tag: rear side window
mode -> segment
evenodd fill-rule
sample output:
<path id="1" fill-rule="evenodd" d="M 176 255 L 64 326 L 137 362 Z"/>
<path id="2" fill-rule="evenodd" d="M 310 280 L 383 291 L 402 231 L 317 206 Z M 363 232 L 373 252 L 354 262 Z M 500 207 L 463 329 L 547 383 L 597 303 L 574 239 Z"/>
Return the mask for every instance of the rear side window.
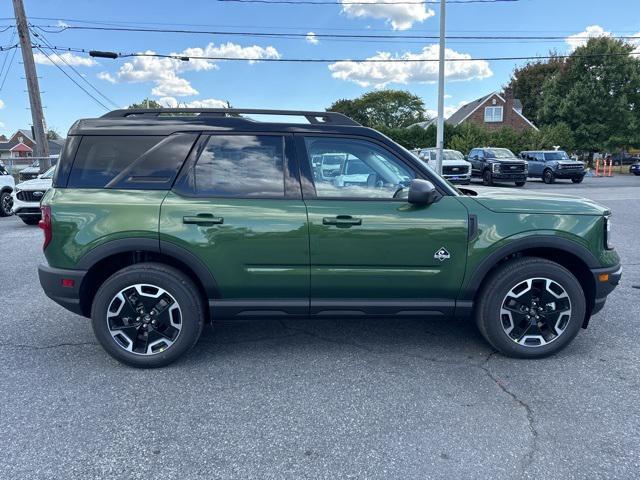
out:
<path id="1" fill-rule="evenodd" d="M 126 189 L 161 190 L 170 188 L 178 171 L 188 154 L 198 135 L 190 133 L 182 133 L 166 136 L 84 136 L 77 151 L 68 182 L 68 187 L 81 188 L 103 188 Z"/>
<path id="2" fill-rule="evenodd" d="M 255 197 L 278 198 L 284 197 L 284 140 L 283 136 L 253 135 L 212 135 L 198 159 L 189 179 L 192 192 L 199 196 L 222 197 Z"/>

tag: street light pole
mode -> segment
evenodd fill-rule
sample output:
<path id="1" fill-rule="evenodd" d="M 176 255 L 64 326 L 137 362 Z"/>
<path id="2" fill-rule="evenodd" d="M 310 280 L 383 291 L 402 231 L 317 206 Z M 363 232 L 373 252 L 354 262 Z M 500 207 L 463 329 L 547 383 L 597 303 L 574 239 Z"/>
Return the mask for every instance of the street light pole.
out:
<path id="1" fill-rule="evenodd" d="M 444 99 L 445 77 L 445 20 L 446 0 L 440 0 L 440 32 L 439 55 L 439 71 L 438 94 L 438 118 L 437 118 L 436 171 L 442 175 L 442 166 L 444 142 Z"/>

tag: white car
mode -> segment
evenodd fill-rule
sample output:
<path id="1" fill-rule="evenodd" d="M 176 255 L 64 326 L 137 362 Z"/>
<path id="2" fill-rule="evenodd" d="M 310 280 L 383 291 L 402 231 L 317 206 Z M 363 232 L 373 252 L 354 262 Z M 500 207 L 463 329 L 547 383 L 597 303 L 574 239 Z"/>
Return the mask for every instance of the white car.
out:
<path id="1" fill-rule="evenodd" d="M 13 176 L 9 174 L 1 160 L 0 163 L 0 217 L 8 216 L 11 215 L 13 202 L 12 194 L 15 189 L 15 182 Z"/>
<path id="2" fill-rule="evenodd" d="M 29 225 L 36 225 L 39 221 L 41 217 L 40 202 L 45 193 L 52 185 L 52 178 L 56 167 L 51 167 L 44 173 L 34 179 L 22 182 L 15 186 L 13 197 L 13 213 L 21 218 L 23 222 Z"/>
<path id="3" fill-rule="evenodd" d="M 443 149 L 442 176 L 443 177 L 453 183 L 470 184 L 471 178 L 471 163 L 465 160 L 463 155 L 460 151 Z M 426 149 L 420 149 L 412 151 L 419 159 L 434 167 L 436 160 L 436 148 L 428 148 Z"/>

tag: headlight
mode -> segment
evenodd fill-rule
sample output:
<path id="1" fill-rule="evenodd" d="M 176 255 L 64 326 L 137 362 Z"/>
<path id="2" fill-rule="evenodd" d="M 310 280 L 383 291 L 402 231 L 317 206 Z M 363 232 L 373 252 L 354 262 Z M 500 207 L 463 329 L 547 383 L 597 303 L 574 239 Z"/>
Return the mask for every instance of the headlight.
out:
<path id="1" fill-rule="evenodd" d="M 608 216 L 604 217 L 604 219 L 605 224 L 604 233 L 605 237 L 604 240 L 605 247 L 610 250 L 614 249 L 613 245 L 611 233 L 611 220 L 610 216 Z"/>
<path id="2" fill-rule="evenodd" d="M 492 171 L 493 173 L 497 173 L 500 172 L 500 164 L 496 162 L 492 164 Z"/>

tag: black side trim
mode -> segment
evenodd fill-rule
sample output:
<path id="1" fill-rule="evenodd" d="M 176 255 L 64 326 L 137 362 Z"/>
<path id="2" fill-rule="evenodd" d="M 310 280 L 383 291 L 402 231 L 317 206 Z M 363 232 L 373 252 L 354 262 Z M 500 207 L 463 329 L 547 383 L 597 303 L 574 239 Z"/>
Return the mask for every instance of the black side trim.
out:
<path id="1" fill-rule="evenodd" d="M 600 266 L 596 257 L 584 246 L 574 241 L 558 237 L 546 236 L 531 236 L 512 241 L 483 260 L 472 275 L 465 290 L 461 292 L 459 300 L 472 300 L 488 272 L 505 257 L 526 250 L 540 248 L 550 248 L 568 253 L 576 256 L 586 264 L 588 268 L 593 269 Z"/>
<path id="2" fill-rule="evenodd" d="M 38 265 L 38 274 L 40 283 L 46 295 L 51 299 L 68 310 L 79 315 L 83 315 L 80 303 L 80 288 L 83 280 L 86 274 L 85 270 L 69 270 L 53 268 L 45 264 Z M 74 280 L 74 287 L 62 287 L 62 278 Z"/>
<path id="3" fill-rule="evenodd" d="M 212 273 L 202 261 L 196 256 L 182 247 L 170 242 L 160 240 L 160 252 L 176 259 L 188 266 L 196 275 L 204 287 L 207 298 L 215 299 L 220 297 L 217 283 Z"/>
<path id="4" fill-rule="evenodd" d="M 128 238 L 124 239 L 113 240 L 98 246 L 91 250 L 80 259 L 77 264 L 78 269 L 88 270 L 94 265 L 101 260 L 112 255 L 125 252 L 141 251 L 156 252 L 160 252 L 160 243 L 157 239 L 145 238 Z"/>
<path id="5" fill-rule="evenodd" d="M 474 241 L 477 237 L 479 232 L 478 231 L 478 223 L 477 216 L 474 214 L 470 215 L 469 214 L 468 225 L 468 241 L 470 242 Z"/>
<path id="6" fill-rule="evenodd" d="M 349 315 L 374 317 L 383 316 L 452 316 L 455 310 L 455 301 L 443 299 L 430 300 L 396 299 L 346 299 L 342 300 L 328 299 L 312 299 L 310 303 L 310 314 L 321 316 Z"/>
<path id="7" fill-rule="evenodd" d="M 302 299 L 280 299 L 276 300 L 266 299 L 252 299 L 230 300 L 217 299 L 209 300 L 209 306 L 212 319 L 246 318 L 265 317 L 300 316 L 308 316 L 309 310 L 309 303 L 307 298 Z"/>

